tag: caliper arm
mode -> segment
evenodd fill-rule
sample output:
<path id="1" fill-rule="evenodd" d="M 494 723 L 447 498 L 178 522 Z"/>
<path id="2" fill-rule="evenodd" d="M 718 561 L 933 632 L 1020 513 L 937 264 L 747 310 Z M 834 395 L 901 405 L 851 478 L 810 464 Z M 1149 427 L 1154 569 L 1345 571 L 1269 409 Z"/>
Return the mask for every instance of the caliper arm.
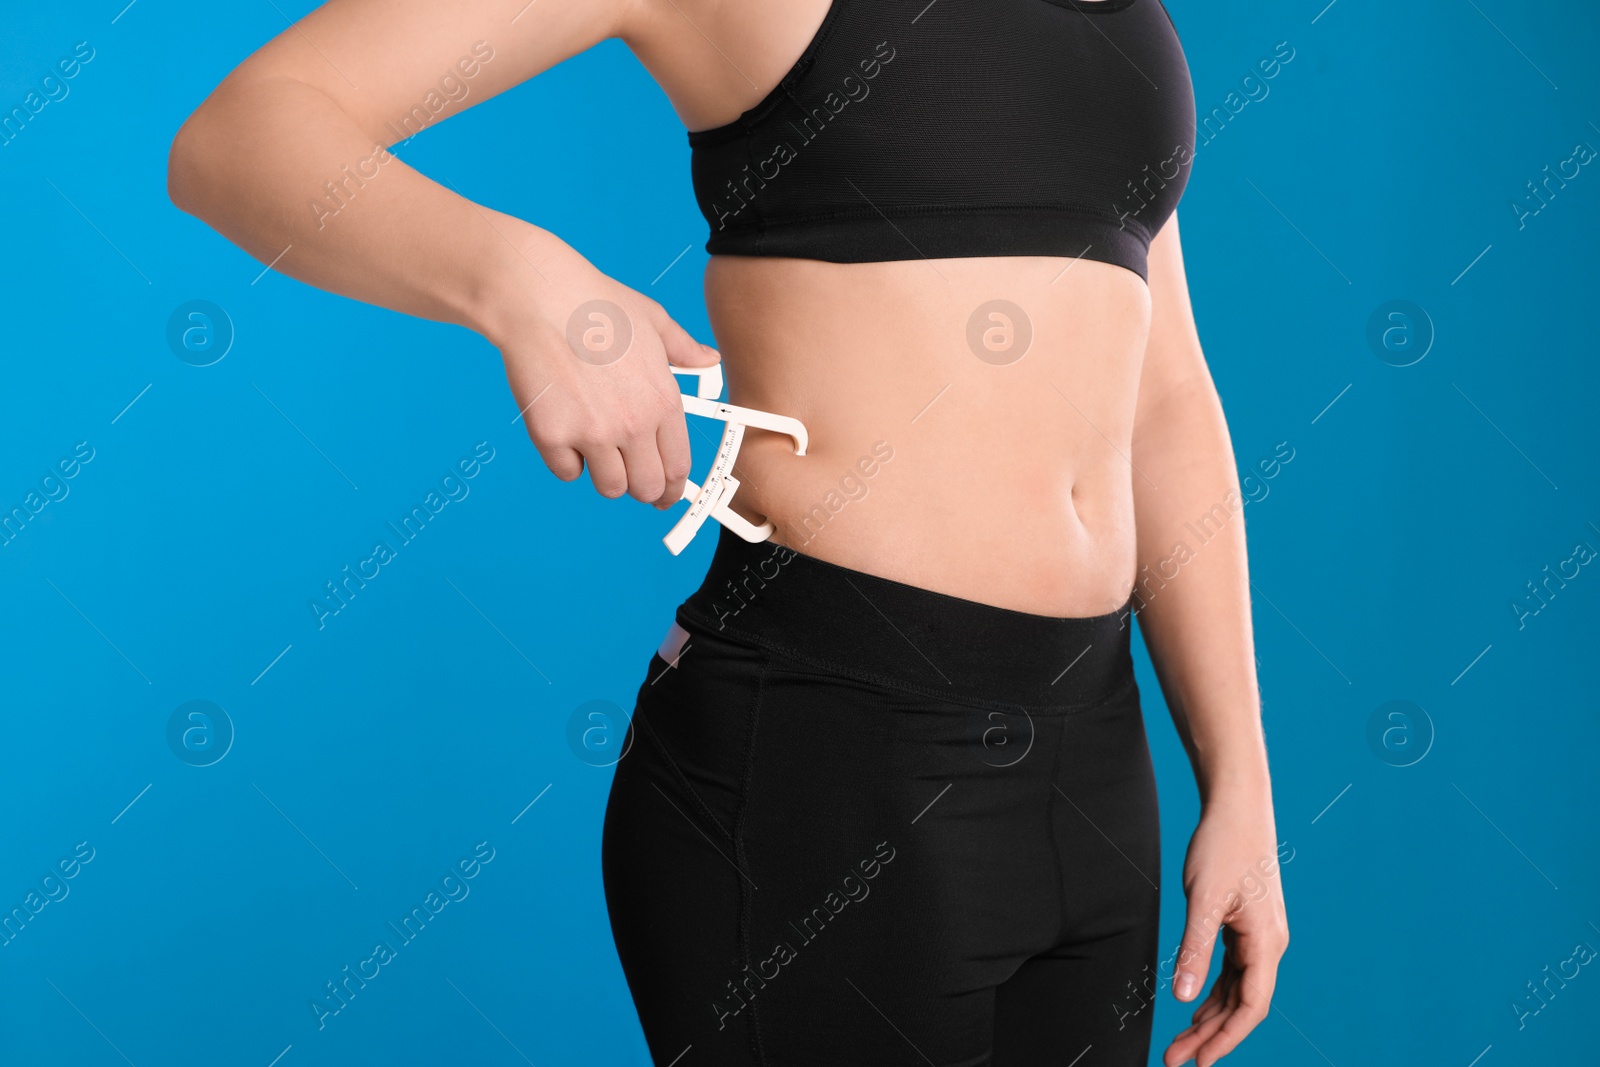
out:
<path id="1" fill-rule="evenodd" d="M 672 373 L 698 376 L 696 393 L 682 397 L 685 412 L 724 421 L 726 425 L 709 473 L 702 486 L 686 479 L 683 497 L 691 506 L 662 540 L 669 551 L 676 556 L 689 544 L 709 515 L 748 542 L 762 542 L 776 530 L 772 523 L 752 524 L 733 511 L 728 505 L 740 484 L 732 472 L 746 427 L 751 426 L 791 436 L 796 455 L 806 455 L 808 436 L 804 425 L 794 418 L 720 402 L 715 399 L 722 392 L 723 378 L 720 363 L 704 368 L 684 368 L 669 366 Z"/>

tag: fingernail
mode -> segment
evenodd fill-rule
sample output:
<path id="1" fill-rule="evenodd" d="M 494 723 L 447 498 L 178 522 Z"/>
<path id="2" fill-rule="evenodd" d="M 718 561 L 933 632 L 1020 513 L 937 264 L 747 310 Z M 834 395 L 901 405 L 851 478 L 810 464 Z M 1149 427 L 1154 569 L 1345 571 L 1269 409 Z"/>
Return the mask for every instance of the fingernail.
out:
<path id="1" fill-rule="evenodd" d="M 1186 972 L 1180 972 L 1176 987 L 1177 996 L 1182 1000 L 1189 1000 L 1193 995 L 1197 985 L 1197 980 L 1193 974 Z"/>

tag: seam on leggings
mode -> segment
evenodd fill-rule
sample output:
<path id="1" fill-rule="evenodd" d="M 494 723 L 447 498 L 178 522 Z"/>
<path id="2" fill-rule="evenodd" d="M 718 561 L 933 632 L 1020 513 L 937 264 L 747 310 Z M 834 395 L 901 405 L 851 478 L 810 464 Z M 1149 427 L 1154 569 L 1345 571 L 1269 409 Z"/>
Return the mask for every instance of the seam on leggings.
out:
<path id="1" fill-rule="evenodd" d="M 701 814 L 721 836 L 725 840 L 731 845 L 733 841 L 732 832 L 721 822 L 704 802 L 700 794 L 694 788 L 675 759 L 644 716 L 636 716 L 636 721 L 644 727 L 644 734 L 672 773 L 693 808 Z"/>
<path id="2" fill-rule="evenodd" d="M 742 776 L 739 800 L 733 823 L 732 840 L 735 861 L 741 876 L 738 884 L 740 893 L 739 944 L 741 962 L 748 972 L 759 974 L 755 969 L 751 947 L 751 880 L 748 875 L 749 866 L 744 849 L 743 825 L 751 791 L 759 719 L 770 656 L 764 652 L 757 671 L 756 684 L 747 719 L 745 768 Z M 767 1067 L 768 1063 L 761 1036 L 757 1004 L 758 992 L 749 1002 L 750 1048 L 759 1067 Z"/>
<path id="3" fill-rule="evenodd" d="M 721 629 L 711 629 L 716 635 L 734 643 L 762 649 L 802 664 L 881 687 L 984 710 L 1014 711 L 1019 708 L 1058 715 L 1070 715 L 1094 710 L 1123 697 L 1134 682 L 1134 674 L 1130 669 L 1127 679 L 1112 692 L 1099 700 L 1075 704 L 1028 704 L 1012 701 L 990 700 L 955 695 L 934 686 L 922 686 L 887 677 L 876 673 L 843 666 L 822 658 L 803 653 L 758 634 L 725 624 Z M 686 606 L 679 609 L 692 622 L 704 628 L 714 625 Z"/>
<path id="4" fill-rule="evenodd" d="M 1062 750 L 1066 742 L 1067 730 L 1063 728 L 1058 731 L 1058 737 L 1049 777 L 1049 797 L 1047 809 L 1047 827 L 1051 852 L 1053 856 L 1058 886 L 1057 910 L 1059 930 L 1051 942 L 1052 946 L 1059 945 L 1066 928 L 1065 906 L 1066 896 L 1063 860 L 1058 841 L 1055 818 L 1056 803 L 1055 798 L 1058 794 L 1057 778 Z"/>

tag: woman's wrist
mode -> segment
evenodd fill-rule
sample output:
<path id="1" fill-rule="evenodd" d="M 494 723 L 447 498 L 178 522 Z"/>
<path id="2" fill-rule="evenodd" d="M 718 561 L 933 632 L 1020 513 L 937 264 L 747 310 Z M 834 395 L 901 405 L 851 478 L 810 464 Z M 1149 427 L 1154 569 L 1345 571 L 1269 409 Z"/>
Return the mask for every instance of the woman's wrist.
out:
<path id="1" fill-rule="evenodd" d="M 1256 808 L 1264 803 L 1271 808 L 1271 786 L 1270 775 L 1264 748 L 1232 755 L 1228 757 L 1195 761 L 1196 781 L 1203 809 L 1238 806 Z"/>
<path id="2" fill-rule="evenodd" d="M 555 235 L 522 220 L 487 210 L 494 230 L 489 234 L 474 275 L 466 284 L 459 322 L 478 333 L 503 352 L 513 338 L 522 335 L 535 323 L 548 322 L 560 309 L 552 306 L 561 301 L 558 292 L 570 285 L 575 269 L 594 270 L 583 257 Z"/>

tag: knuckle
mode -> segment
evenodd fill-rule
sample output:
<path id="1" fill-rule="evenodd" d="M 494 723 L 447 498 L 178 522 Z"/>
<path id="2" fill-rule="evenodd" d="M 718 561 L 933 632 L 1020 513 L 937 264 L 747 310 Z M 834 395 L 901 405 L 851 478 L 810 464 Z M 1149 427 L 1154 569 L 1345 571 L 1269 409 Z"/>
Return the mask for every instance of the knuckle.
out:
<path id="1" fill-rule="evenodd" d="M 636 441 L 652 433 L 654 425 L 651 412 L 646 409 L 630 406 L 619 411 L 616 422 L 617 433 L 620 440 L 629 441 Z"/>
<path id="2" fill-rule="evenodd" d="M 663 389 L 657 392 L 654 407 L 657 422 L 676 418 L 680 419 L 684 418 L 680 391 L 674 389 Z"/>
<path id="3" fill-rule="evenodd" d="M 541 428 L 530 430 L 529 436 L 536 448 L 542 453 L 546 454 L 568 448 L 572 445 L 565 435 Z"/>
<path id="4" fill-rule="evenodd" d="M 546 418 L 530 424 L 528 428 L 529 436 L 538 447 L 545 448 L 567 447 L 572 444 L 572 432 L 569 425 L 565 420 L 557 418 Z"/>
<path id="5" fill-rule="evenodd" d="M 581 429 L 569 433 L 569 445 L 588 456 L 592 456 L 601 451 L 615 448 L 617 436 L 595 424 L 591 424 Z"/>
<path id="6" fill-rule="evenodd" d="M 524 423 L 525 430 L 529 438 L 537 445 L 542 446 L 550 441 L 552 425 L 549 419 L 537 419 L 526 417 Z"/>

